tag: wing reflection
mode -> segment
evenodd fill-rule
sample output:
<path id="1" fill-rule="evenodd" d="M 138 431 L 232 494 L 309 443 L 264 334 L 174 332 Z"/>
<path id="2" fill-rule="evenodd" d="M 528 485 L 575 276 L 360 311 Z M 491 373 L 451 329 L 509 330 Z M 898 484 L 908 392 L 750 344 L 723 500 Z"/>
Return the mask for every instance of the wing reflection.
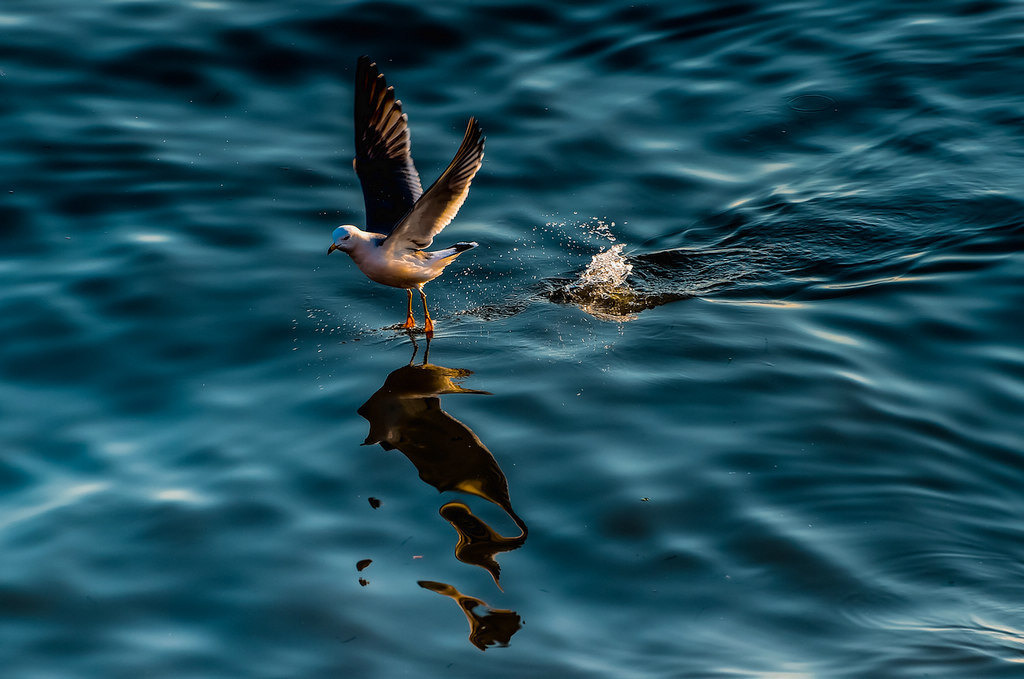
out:
<path id="1" fill-rule="evenodd" d="M 449 584 L 424 580 L 417 583 L 422 587 L 451 598 L 455 601 L 466 616 L 470 626 L 469 641 L 482 651 L 492 645 L 508 646 L 511 638 L 521 627 L 521 618 L 514 610 L 500 609 L 491 609 L 482 599 L 464 595 Z M 487 612 L 477 613 L 476 608 L 484 608 Z"/>
<path id="2" fill-rule="evenodd" d="M 515 537 L 505 537 L 500 535 L 487 524 L 472 513 L 468 506 L 460 502 L 450 502 L 440 508 L 439 513 L 452 524 L 459 536 L 455 551 L 456 558 L 465 563 L 478 566 L 488 571 L 499 589 L 503 591 L 499 582 L 500 567 L 494 558 L 497 553 L 518 549 L 526 541 L 527 533 L 525 525 L 521 526 L 522 531 L 520 535 Z"/>

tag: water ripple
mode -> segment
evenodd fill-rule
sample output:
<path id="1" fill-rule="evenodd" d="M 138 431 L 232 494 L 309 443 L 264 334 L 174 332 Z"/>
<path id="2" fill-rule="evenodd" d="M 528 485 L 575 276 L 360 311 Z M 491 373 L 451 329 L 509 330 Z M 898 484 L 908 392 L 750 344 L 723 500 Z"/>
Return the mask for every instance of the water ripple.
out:
<path id="1" fill-rule="evenodd" d="M 1021 659 L 1024 356 L 1019 311 L 1024 305 L 1024 217 L 1021 4 L 999 0 L 969 3 L 576 3 L 240 2 L 8 0 L 1 11 L 0 203 L 1 458 L 0 662 L 9 676 L 303 677 L 424 675 L 518 677 L 1016 677 Z M 458 218 L 440 237 L 482 244 L 429 289 L 439 327 L 431 345 L 396 329 L 405 297 L 322 255 L 333 226 L 362 221 L 362 196 L 352 169 L 351 70 L 362 52 L 380 61 L 410 117 L 415 157 L 425 176 L 440 174 L 468 114 L 478 116 L 488 136 L 488 157 Z M 401 378 L 432 373 L 434 388 Z M 391 450 L 366 443 L 367 425 Z"/>

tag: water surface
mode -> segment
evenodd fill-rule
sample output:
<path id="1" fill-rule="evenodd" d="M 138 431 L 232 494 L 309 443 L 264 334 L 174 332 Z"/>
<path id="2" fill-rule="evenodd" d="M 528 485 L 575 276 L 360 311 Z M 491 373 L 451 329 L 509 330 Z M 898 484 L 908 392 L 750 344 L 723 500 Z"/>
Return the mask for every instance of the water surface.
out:
<path id="1" fill-rule="evenodd" d="M 1024 10 L 1018 2 L 565 3 L 249 2 L 7 0 L 0 11 L 0 230 L 0 332 L 0 441 L 0 662 L 11 677 L 821 677 L 1018 677 L 1024 657 L 1024 349 L 1024 89 Z M 362 221 L 361 193 L 352 169 L 351 82 L 357 56 L 376 58 L 410 114 L 414 158 L 427 184 L 445 167 L 471 114 L 488 134 L 486 161 L 458 218 L 436 242 L 480 241 L 428 289 L 439 332 L 430 345 L 391 328 L 403 318 L 405 294 L 369 283 L 347 259 L 324 255 L 334 226 Z"/>

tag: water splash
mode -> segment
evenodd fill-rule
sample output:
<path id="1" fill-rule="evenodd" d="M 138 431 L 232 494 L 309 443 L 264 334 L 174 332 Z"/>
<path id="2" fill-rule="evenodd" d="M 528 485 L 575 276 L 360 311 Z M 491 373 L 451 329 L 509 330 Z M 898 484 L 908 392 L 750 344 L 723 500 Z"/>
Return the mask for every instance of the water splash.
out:
<path id="1" fill-rule="evenodd" d="M 716 290 L 744 278 L 751 252 L 744 248 L 678 248 L 638 254 L 625 254 L 626 243 L 617 243 L 612 230 L 617 223 L 606 218 L 593 217 L 581 222 L 550 221 L 538 228 L 558 237 L 558 247 L 565 253 L 594 253 L 584 268 L 573 274 L 542 279 L 534 286 L 494 304 L 487 304 L 458 313 L 490 320 L 516 315 L 540 298 L 560 304 L 569 304 L 600 320 L 620 323 L 635 320 L 642 311 Z"/>
<path id="2" fill-rule="evenodd" d="M 629 284 L 628 279 L 634 267 L 623 253 L 625 244 L 619 243 L 594 255 L 585 270 L 574 280 L 557 284 L 549 293 L 550 300 L 562 303 L 574 304 L 587 313 L 603 320 L 626 321 L 633 320 L 645 305 L 640 301 L 636 292 Z"/>
<path id="3" fill-rule="evenodd" d="M 586 287 L 595 287 L 604 289 L 621 287 L 626 283 L 626 279 L 632 271 L 633 266 L 622 253 L 626 244 L 616 244 L 605 251 L 595 254 L 592 258 L 590 263 L 581 275 L 579 281 L 580 285 Z"/>

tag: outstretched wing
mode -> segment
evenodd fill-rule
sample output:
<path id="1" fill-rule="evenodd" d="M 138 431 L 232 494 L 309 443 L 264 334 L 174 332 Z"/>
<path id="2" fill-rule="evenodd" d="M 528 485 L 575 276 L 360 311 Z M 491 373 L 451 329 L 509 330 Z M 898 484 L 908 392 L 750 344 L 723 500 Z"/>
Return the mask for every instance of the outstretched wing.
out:
<path id="1" fill-rule="evenodd" d="M 388 234 L 424 193 L 410 153 L 410 137 L 406 115 L 402 113 L 401 102 L 395 99 L 393 87 L 388 87 L 384 77 L 369 57 L 364 55 L 357 60 L 354 107 L 355 155 L 353 164 L 362 186 L 366 210 L 366 226 L 369 231 Z"/>
<path id="2" fill-rule="evenodd" d="M 470 185 L 482 162 L 485 138 L 475 118 L 470 118 L 462 143 L 450 164 L 440 177 L 423 195 L 382 244 L 392 249 L 424 249 L 430 246 L 433 239 L 455 216 L 467 197 Z"/>

